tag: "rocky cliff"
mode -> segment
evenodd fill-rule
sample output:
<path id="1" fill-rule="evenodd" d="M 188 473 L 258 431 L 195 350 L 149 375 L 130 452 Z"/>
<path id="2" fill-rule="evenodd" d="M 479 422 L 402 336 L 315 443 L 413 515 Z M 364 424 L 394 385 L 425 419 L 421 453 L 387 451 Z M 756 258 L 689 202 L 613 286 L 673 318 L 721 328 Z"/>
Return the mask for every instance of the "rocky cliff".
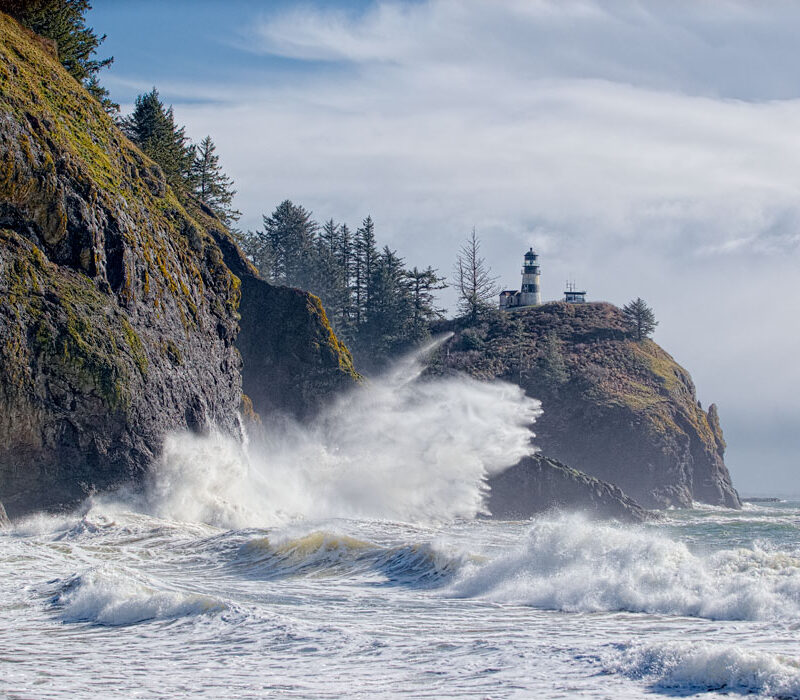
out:
<path id="1" fill-rule="evenodd" d="M 620 309 L 606 303 L 572 304 L 556 302 L 512 313 L 496 314 L 476 328 L 458 329 L 431 364 L 433 373 L 463 371 L 482 379 L 501 378 L 521 384 L 529 395 L 541 399 L 544 411 L 535 428 L 542 453 L 619 487 L 645 507 L 689 506 L 695 501 L 732 507 L 741 507 L 723 459 L 725 445 L 715 405 L 704 412 L 698 402 L 690 375 L 653 341 L 636 342 L 626 330 Z"/>
<path id="2" fill-rule="evenodd" d="M 244 391 L 258 414 L 268 415 L 277 412 L 302 420 L 313 416 L 330 397 L 353 386 L 360 378 L 354 367 L 352 354 L 337 338 L 318 297 L 297 289 L 270 285 L 257 277 L 254 269 L 230 238 L 211 222 L 209 229 L 219 243 L 226 265 L 241 279 L 240 329 L 235 342 L 243 360 L 242 376 Z"/>
<path id="3" fill-rule="evenodd" d="M 160 169 L 121 134 L 97 103 L 62 68 L 44 44 L 0 12 L 0 498 L 11 517 L 39 508 L 71 503 L 92 491 L 140 478 L 159 450 L 164 434 L 177 429 L 239 431 L 237 412 L 242 402 L 241 358 L 235 344 L 241 339 L 247 361 L 271 368 L 247 381 L 266 407 L 298 412 L 309 410 L 304 400 L 355 378 L 348 352 L 336 341 L 314 296 L 274 288 L 255 278 L 221 224 L 198 206 L 182 204 L 167 185 Z M 244 291 L 244 327 L 258 328 L 259 342 L 251 341 L 252 330 L 239 336 L 239 305 Z M 294 344 L 301 347 L 289 359 L 273 355 Z"/>

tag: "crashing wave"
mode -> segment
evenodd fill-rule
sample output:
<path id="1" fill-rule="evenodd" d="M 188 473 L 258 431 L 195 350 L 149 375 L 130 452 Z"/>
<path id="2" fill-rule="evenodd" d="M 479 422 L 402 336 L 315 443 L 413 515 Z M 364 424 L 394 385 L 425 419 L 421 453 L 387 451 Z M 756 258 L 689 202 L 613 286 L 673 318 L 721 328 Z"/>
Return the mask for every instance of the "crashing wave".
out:
<path id="1" fill-rule="evenodd" d="M 633 679 L 646 681 L 653 690 L 667 690 L 688 692 L 699 691 L 721 691 L 727 693 L 753 694 L 757 693 L 788 700 L 800 698 L 800 662 L 795 659 L 760 651 L 750 651 L 736 647 L 697 642 L 666 642 L 655 644 L 622 645 L 604 660 L 604 669 L 610 673 L 618 673 Z"/>
<path id="2" fill-rule="evenodd" d="M 632 529 L 591 523 L 577 516 L 534 521 L 522 546 L 480 568 L 470 568 L 453 586 L 451 593 L 458 596 L 486 598 L 496 602 L 523 604 L 547 609 L 581 612 L 621 611 L 690 616 L 724 620 L 800 618 L 800 558 L 785 553 L 741 548 L 702 555 L 692 553 L 686 545 L 644 529 Z"/>
<path id="3" fill-rule="evenodd" d="M 487 477 L 513 465 L 532 451 L 530 427 L 541 413 L 539 402 L 526 396 L 520 387 L 500 382 L 489 383 L 461 377 L 415 381 L 423 368 L 416 354 L 398 363 L 387 375 L 344 396 L 309 425 L 268 426 L 246 446 L 219 435 L 174 435 L 166 440 L 161 459 L 153 472 L 147 495 L 148 511 L 158 516 L 192 522 L 201 522 L 228 528 L 278 525 L 298 519 L 325 520 L 335 518 L 376 519 L 421 522 L 440 522 L 461 517 L 470 518 L 483 511 Z"/>
<path id="4" fill-rule="evenodd" d="M 170 591 L 159 588 L 153 580 L 145 580 L 141 575 L 129 570 L 105 565 L 75 576 L 63 583 L 51 602 L 65 622 L 87 622 L 110 626 L 122 626 L 156 620 L 169 620 L 202 614 L 222 611 L 227 607 L 224 603 L 210 596 L 180 591 Z"/>

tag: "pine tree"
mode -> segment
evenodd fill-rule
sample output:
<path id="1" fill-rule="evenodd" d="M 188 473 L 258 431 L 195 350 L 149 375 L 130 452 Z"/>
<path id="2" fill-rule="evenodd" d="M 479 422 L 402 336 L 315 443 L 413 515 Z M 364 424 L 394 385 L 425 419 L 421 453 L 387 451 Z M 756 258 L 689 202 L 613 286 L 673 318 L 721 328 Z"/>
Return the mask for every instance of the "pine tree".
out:
<path id="1" fill-rule="evenodd" d="M 264 279 L 270 280 L 273 267 L 272 251 L 264 231 L 257 230 L 252 232 L 248 230 L 235 235 L 242 250 L 250 260 Z"/>
<path id="2" fill-rule="evenodd" d="M 264 229 L 263 233 L 270 260 L 270 269 L 267 276 L 271 281 L 308 290 L 315 274 L 313 270 L 314 243 L 319 225 L 313 220 L 311 213 L 299 205 L 295 205 L 289 200 L 284 200 L 269 217 L 263 216 Z"/>
<path id="3" fill-rule="evenodd" d="M 544 349 L 540 364 L 540 374 L 542 379 L 549 388 L 553 391 L 557 391 L 559 386 L 567 382 L 569 377 L 566 365 L 563 358 L 563 350 L 561 341 L 555 333 L 551 331 L 547 335 L 545 340 Z"/>
<path id="4" fill-rule="evenodd" d="M 92 28 L 86 26 L 84 15 L 91 7 L 89 0 L 0 0 L 0 10 L 12 16 L 22 24 L 38 34 L 55 41 L 59 60 L 68 72 L 90 92 L 101 104 L 108 113 L 117 113 L 120 107 L 110 99 L 108 91 L 100 85 L 97 76 L 100 70 L 111 65 L 114 57 L 98 60 L 94 58 L 95 52 L 107 37 L 97 35 Z"/>
<path id="5" fill-rule="evenodd" d="M 229 226 L 241 217 L 241 212 L 232 208 L 232 201 L 236 193 L 234 189 L 232 180 L 223 172 L 219 162 L 219 157 L 216 153 L 216 147 L 210 136 L 206 136 L 196 149 L 192 170 L 192 182 L 195 194 L 200 201 L 211 209 Z"/>
<path id="6" fill-rule="evenodd" d="M 369 353 L 369 361 L 374 367 L 386 361 L 392 354 L 410 343 L 408 328 L 413 316 L 413 306 L 407 276 L 403 266 L 403 261 L 395 252 L 386 247 L 373 260 L 369 302 L 366 308 L 366 320 L 358 335 L 358 346 L 364 354 Z"/>
<path id="7" fill-rule="evenodd" d="M 340 226 L 331 218 L 324 223 L 319 235 L 321 243 L 321 249 L 325 251 L 332 256 L 335 257 L 338 251 L 340 235 Z"/>
<path id="8" fill-rule="evenodd" d="M 624 306 L 622 310 L 626 325 L 635 334 L 637 341 L 641 341 L 651 335 L 658 324 L 653 311 L 642 298 L 637 297 L 635 300 Z"/>
<path id="9" fill-rule="evenodd" d="M 337 249 L 337 256 L 344 289 L 341 306 L 338 310 L 337 315 L 338 320 L 337 327 L 346 339 L 352 338 L 354 321 L 353 314 L 353 287 L 354 243 L 349 229 L 346 224 L 342 224 L 339 230 L 339 239 Z"/>
<path id="10" fill-rule="evenodd" d="M 355 306 L 357 323 L 364 323 L 367 319 L 367 310 L 371 305 L 372 289 L 374 278 L 375 267 L 379 254 L 377 248 L 373 221 L 369 215 L 363 221 L 361 226 L 356 232 L 355 242 L 356 278 L 354 291 L 355 295 Z"/>
<path id="11" fill-rule="evenodd" d="M 454 271 L 455 277 L 455 285 L 459 301 L 459 309 L 473 324 L 489 309 L 494 305 L 495 298 L 499 292 L 496 281 L 480 252 L 480 242 L 473 227 L 470 237 L 460 249 Z"/>
<path id="12" fill-rule="evenodd" d="M 343 309 L 348 307 L 350 292 L 346 275 L 339 252 L 339 241 L 340 227 L 331 219 L 325 223 L 315 238 L 313 258 L 310 262 L 310 271 L 311 275 L 309 290 L 318 295 L 327 311 L 329 319 L 336 331 L 344 337 L 349 329 L 349 324 L 340 324 L 340 320 L 345 316 Z"/>
<path id="13" fill-rule="evenodd" d="M 409 341 L 415 344 L 428 336 L 430 323 L 443 316 L 444 310 L 436 308 L 434 290 L 440 290 L 446 288 L 445 277 L 439 277 L 436 270 L 429 266 L 421 271 L 416 267 L 406 273 L 409 285 L 413 311 L 409 331 Z"/>
<path id="14" fill-rule="evenodd" d="M 184 127 L 178 127 L 175 121 L 172 107 L 166 108 L 159 98 L 158 91 L 154 87 L 152 92 L 137 96 L 134 112 L 120 121 L 120 125 L 127 136 L 161 167 L 168 181 L 179 193 L 193 190 L 193 169 L 195 158 L 195 148 L 189 144 Z"/>

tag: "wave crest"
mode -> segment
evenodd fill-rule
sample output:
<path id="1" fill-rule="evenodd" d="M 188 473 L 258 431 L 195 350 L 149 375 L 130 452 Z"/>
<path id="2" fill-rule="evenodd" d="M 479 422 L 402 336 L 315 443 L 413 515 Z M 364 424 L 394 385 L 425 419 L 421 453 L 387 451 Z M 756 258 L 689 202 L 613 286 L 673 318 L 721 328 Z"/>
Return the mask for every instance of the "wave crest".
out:
<path id="1" fill-rule="evenodd" d="M 386 547 L 344 535 L 321 531 L 316 531 L 298 538 L 274 542 L 266 537 L 253 539 L 242 546 L 234 566 L 260 578 L 315 577 L 377 577 L 384 582 L 414 586 L 435 585 L 454 574 L 467 560 L 466 556 L 448 554 L 429 544 L 414 544 Z"/>

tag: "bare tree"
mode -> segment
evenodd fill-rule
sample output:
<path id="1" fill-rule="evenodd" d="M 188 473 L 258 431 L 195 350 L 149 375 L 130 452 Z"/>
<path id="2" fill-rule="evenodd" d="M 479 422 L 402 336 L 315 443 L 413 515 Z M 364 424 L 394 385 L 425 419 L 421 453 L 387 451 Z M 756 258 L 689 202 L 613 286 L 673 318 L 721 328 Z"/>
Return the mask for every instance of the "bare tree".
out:
<path id="1" fill-rule="evenodd" d="M 459 309 L 463 315 L 469 317 L 474 324 L 484 312 L 493 307 L 499 289 L 496 284 L 496 277 L 491 276 L 491 271 L 484 259 L 480 254 L 480 242 L 473 227 L 471 234 L 459 251 L 454 271 L 455 277 L 455 286 L 459 299 Z"/>

